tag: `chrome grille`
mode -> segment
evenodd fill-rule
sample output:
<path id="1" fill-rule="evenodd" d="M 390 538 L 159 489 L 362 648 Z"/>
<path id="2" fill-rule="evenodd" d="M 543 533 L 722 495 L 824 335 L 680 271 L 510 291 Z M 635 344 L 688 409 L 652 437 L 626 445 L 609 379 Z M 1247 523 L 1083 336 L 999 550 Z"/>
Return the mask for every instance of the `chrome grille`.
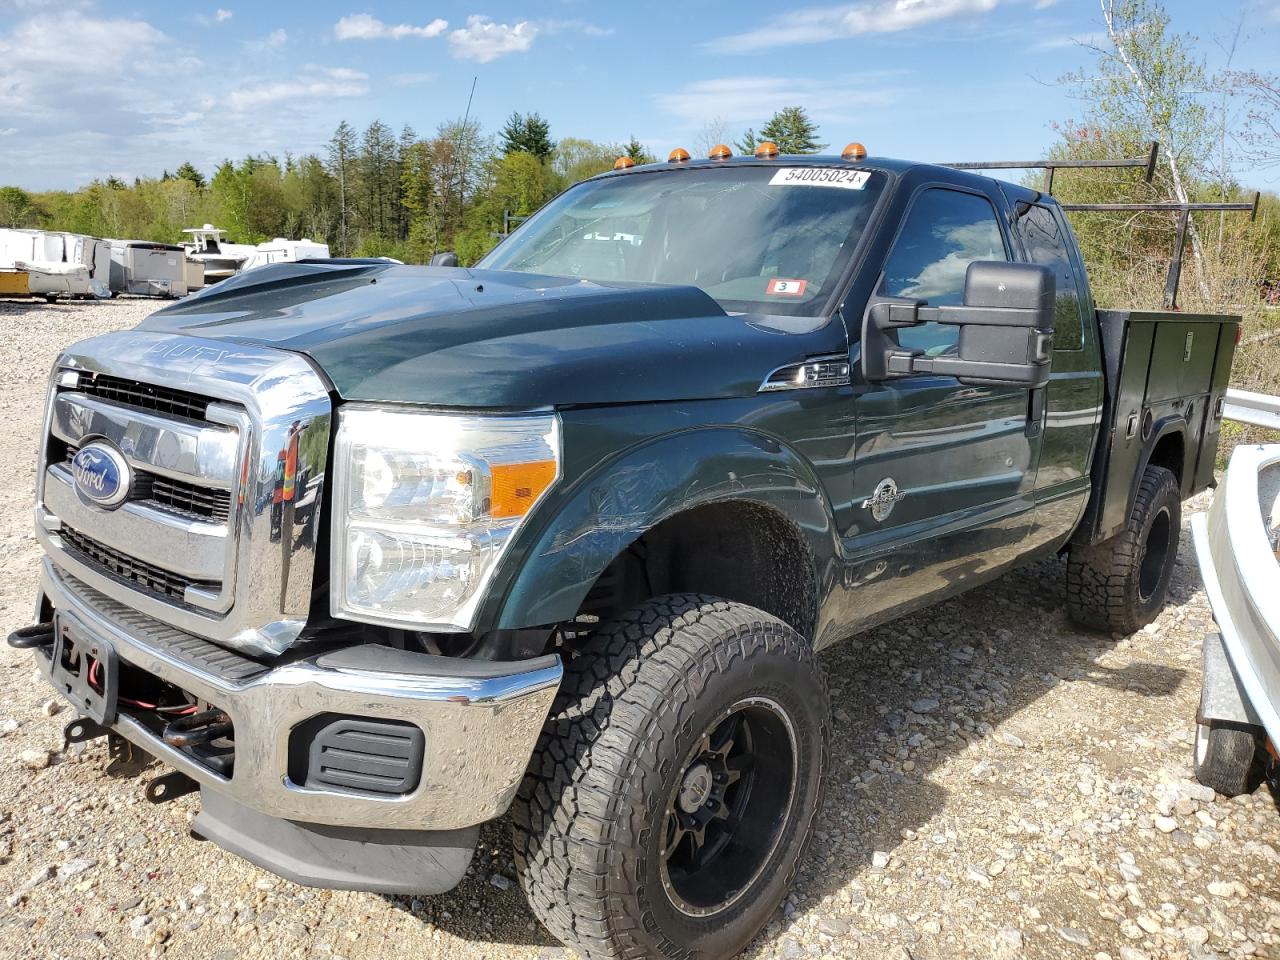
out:
<path id="1" fill-rule="evenodd" d="M 278 654 L 298 639 L 311 609 L 319 510 L 293 502 L 302 488 L 320 504 L 331 410 L 326 384 L 303 357 L 271 348 L 136 329 L 81 341 L 62 354 L 51 378 L 43 460 L 37 486 L 36 532 L 54 565 L 114 601 L 166 625 L 244 653 Z M 91 441 L 115 447 L 128 466 L 129 497 L 106 509 L 82 494 L 67 458 Z M 280 463 L 297 472 L 283 477 Z"/>
<path id="2" fill-rule="evenodd" d="M 203 488 L 194 484 L 153 475 L 149 500 L 166 509 L 218 523 L 226 523 L 230 514 L 231 495 L 229 491 Z"/>
<path id="3" fill-rule="evenodd" d="M 78 392 L 85 393 L 113 403 L 195 421 L 205 421 L 210 399 L 187 391 L 163 387 L 99 373 L 82 377 L 76 388 Z"/>
<path id="4" fill-rule="evenodd" d="M 216 582 L 200 583 L 132 557 L 121 551 L 92 539 L 65 525 L 58 531 L 63 542 L 89 562 L 119 580 L 125 581 L 140 589 L 162 596 L 171 601 L 183 603 L 187 587 L 202 587 L 216 592 L 221 586 Z"/>
<path id="5" fill-rule="evenodd" d="M 217 523 L 226 523 L 230 518 L 231 491 L 205 487 L 192 483 L 139 470 L 134 473 L 134 486 L 129 500 L 149 503 L 166 510 L 194 519 Z M 66 444 L 65 460 L 68 464 L 74 459 L 79 447 Z"/>

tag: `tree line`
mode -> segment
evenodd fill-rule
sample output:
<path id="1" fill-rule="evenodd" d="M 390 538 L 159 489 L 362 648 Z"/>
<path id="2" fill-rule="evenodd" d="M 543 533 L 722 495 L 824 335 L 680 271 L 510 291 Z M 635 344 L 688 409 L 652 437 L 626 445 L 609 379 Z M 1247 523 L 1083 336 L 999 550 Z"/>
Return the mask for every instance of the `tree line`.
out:
<path id="1" fill-rule="evenodd" d="M 571 184 L 611 168 L 621 155 L 643 164 L 656 159 L 633 137 L 624 143 L 605 143 L 574 137 L 553 140 L 549 123 L 540 114 L 514 112 L 492 137 L 472 120 L 442 122 L 432 136 L 421 136 L 406 124 L 398 133 L 379 119 L 360 132 L 344 120 L 320 153 L 274 155 L 265 153 L 223 162 L 208 178 L 188 161 L 156 178 L 138 178 L 131 185 L 111 176 L 73 191 L 28 192 L 17 186 L 0 187 L 0 226 L 36 227 L 110 237 L 175 242 L 183 238 L 182 230 L 208 222 L 227 230 L 235 242 L 256 243 L 279 236 L 325 241 L 335 256 L 390 256 L 409 262 L 426 262 L 435 252 L 455 251 L 464 263 L 474 262 L 493 246 L 505 230 Z M 801 106 L 780 111 L 761 131 L 761 139 L 775 139 L 784 153 L 818 152 L 817 128 Z M 741 149 L 754 149 L 755 133 L 747 130 Z"/>

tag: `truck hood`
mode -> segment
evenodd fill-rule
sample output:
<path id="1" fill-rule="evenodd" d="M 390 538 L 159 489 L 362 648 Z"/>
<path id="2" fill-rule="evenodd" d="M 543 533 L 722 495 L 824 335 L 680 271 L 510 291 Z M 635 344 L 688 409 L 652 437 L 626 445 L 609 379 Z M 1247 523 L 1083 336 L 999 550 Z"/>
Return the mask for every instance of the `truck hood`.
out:
<path id="1" fill-rule="evenodd" d="M 732 397 L 753 394 L 772 369 L 827 348 L 828 339 L 843 348 L 843 329 L 816 319 L 726 314 L 714 300 L 695 287 L 599 283 L 513 272 L 403 266 L 383 263 L 281 263 L 240 274 L 149 316 L 141 329 L 277 347 L 306 354 L 327 375 L 342 399 L 462 406 L 509 408 Z M 813 337 L 794 334 L 820 330 L 816 348 Z"/>

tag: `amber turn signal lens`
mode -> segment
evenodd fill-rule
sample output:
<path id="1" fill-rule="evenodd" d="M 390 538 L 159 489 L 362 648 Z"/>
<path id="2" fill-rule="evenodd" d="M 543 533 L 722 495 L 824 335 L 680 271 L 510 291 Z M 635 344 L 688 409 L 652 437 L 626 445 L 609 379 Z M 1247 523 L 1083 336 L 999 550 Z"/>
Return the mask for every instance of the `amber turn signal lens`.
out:
<path id="1" fill-rule="evenodd" d="M 491 469 L 490 514 L 493 518 L 506 518 L 524 516 L 537 498 L 555 481 L 557 468 L 554 460 L 510 464 L 494 464 Z"/>
<path id="2" fill-rule="evenodd" d="M 852 142 L 845 147 L 842 153 L 842 159 L 849 161 L 858 161 L 864 159 L 868 153 L 865 146 L 857 142 Z"/>
<path id="3" fill-rule="evenodd" d="M 773 158 L 779 156 L 779 149 L 775 142 L 765 141 L 757 145 L 754 152 L 756 157 L 762 159 Z"/>
<path id="4" fill-rule="evenodd" d="M 674 163 L 687 162 L 690 158 L 690 154 L 683 148 L 675 148 L 669 153 L 668 162 Z"/>
<path id="5" fill-rule="evenodd" d="M 628 156 L 619 156 L 612 167 L 616 170 L 627 169 L 636 165 L 634 160 Z"/>
<path id="6" fill-rule="evenodd" d="M 732 151 L 729 146 L 722 144 L 717 144 L 709 151 L 709 159 L 716 160 L 724 160 L 732 157 Z"/>

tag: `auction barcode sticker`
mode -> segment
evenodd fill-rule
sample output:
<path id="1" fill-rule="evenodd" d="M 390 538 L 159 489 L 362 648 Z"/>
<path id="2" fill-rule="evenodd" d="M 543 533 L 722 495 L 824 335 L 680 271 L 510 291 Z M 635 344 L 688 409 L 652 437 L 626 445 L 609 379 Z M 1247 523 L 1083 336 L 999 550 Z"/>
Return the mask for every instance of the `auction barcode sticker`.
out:
<path id="1" fill-rule="evenodd" d="M 770 181 L 771 186 L 803 186 L 832 187 L 857 190 L 863 189 L 870 178 L 870 172 L 840 168 L 823 168 L 801 167 L 779 169 Z"/>

